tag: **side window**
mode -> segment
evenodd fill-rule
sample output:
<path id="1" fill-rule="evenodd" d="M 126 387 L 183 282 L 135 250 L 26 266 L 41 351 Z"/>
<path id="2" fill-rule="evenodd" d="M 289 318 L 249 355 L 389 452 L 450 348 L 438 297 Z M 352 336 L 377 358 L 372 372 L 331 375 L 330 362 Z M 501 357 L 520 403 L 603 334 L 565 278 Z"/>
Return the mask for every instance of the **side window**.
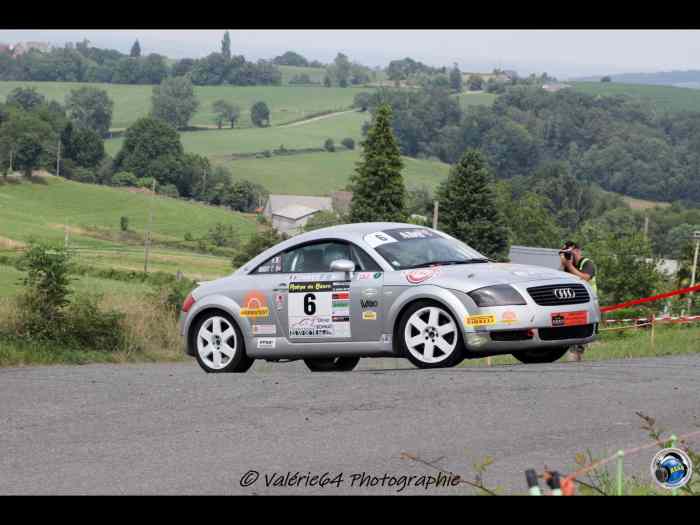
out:
<path id="1" fill-rule="evenodd" d="M 331 241 L 311 244 L 285 252 L 282 257 L 282 271 L 285 273 L 315 273 L 328 272 L 333 261 L 340 259 L 351 259 L 349 247 L 346 243 L 336 242 Z"/>
<path id="2" fill-rule="evenodd" d="M 257 274 L 278 273 L 282 273 L 282 255 L 276 255 L 271 258 L 259 266 L 253 273 Z"/>
<path id="3" fill-rule="evenodd" d="M 357 268 L 361 271 L 368 272 L 379 272 L 383 271 L 381 267 L 362 249 L 354 245 L 350 248 L 353 256 L 352 259 L 355 263 Z"/>

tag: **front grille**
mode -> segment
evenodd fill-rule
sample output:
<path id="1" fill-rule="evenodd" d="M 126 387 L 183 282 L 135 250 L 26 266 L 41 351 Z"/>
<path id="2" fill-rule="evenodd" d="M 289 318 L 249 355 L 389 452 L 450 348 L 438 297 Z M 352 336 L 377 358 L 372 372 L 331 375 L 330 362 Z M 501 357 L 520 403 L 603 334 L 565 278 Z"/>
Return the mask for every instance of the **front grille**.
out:
<path id="1" fill-rule="evenodd" d="M 533 331 L 525 329 L 527 330 L 510 330 L 494 331 L 490 332 L 491 339 L 494 341 L 514 341 L 529 340 L 533 338 Z"/>
<path id="2" fill-rule="evenodd" d="M 553 306 L 577 304 L 585 303 L 589 302 L 590 297 L 585 287 L 581 284 L 561 284 L 559 285 L 549 285 L 527 288 L 528 292 L 536 304 L 544 306 Z"/>
<path id="3" fill-rule="evenodd" d="M 539 328 L 538 331 L 540 339 L 544 341 L 587 338 L 592 336 L 595 326 L 593 323 L 588 325 L 584 325 L 564 327 Z"/>

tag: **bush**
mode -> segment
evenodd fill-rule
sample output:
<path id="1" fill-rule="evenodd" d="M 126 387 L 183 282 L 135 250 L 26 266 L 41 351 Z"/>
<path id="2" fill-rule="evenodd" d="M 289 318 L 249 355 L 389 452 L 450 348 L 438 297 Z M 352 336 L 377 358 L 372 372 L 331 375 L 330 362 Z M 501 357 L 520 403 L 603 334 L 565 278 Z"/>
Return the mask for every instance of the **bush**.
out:
<path id="1" fill-rule="evenodd" d="M 122 325 L 124 314 L 113 310 L 103 311 L 98 307 L 102 296 L 96 295 L 84 295 L 78 297 L 66 308 L 64 322 L 61 328 L 59 339 L 62 343 L 80 348 L 101 351 L 113 351 L 123 349 L 126 341 L 125 332 Z"/>
<path id="2" fill-rule="evenodd" d="M 345 137 L 341 142 L 342 145 L 346 148 L 352 150 L 354 150 L 355 146 L 355 140 L 349 137 Z"/>
<path id="3" fill-rule="evenodd" d="M 165 184 L 157 187 L 157 193 L 170 197 L 176 198 L 180 196 L 176 186 L 172 184 Z"/>
<path id="4" fill-rule="evenodd" d="M 329 152 L 335 152 L 335 144 L 333 140 L 334 139 L 328 138 L 324 143 L 324 149 Z"/>
<path id="5" fill-rule="evenodd" d="M 97 182 L 97 178 L 95 174 L 92 170 L 86 168 L 78 167 L 73 170 L 70 178 L 75 181 L 83 183 L 93 183 L 93 184 Z"/>
<path id="6" fill-rule="evenodd" d="M 154 180 L 152 177 L 143 177 L 137 179 L 135 186 L 141 188 L 152 189 Z"/>
<path id="7" fill-rule="evenodd" d="M 121 216 L 120 219 L 120 225 L 121 231 L 125 231 L 124 232 L 128 231 L 129 227 L 129 220 L 127 216 Z"/>
<path id="8" fill-rule="evenodd" d="M 119 172 L 112 176 L 111 181 L 112 185 L 125 187 L 130 186 L 136 186 L 138 182 L 137 177 L 133 174 L 129 172 Z"/>

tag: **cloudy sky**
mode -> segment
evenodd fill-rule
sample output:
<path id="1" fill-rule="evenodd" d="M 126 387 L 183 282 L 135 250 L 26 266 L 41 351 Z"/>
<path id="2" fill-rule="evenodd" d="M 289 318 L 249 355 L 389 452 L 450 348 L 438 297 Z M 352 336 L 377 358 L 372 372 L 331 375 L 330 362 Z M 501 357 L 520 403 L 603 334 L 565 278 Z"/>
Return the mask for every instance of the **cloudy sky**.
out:
<path id="1" fill-rule="evenodd" d="M 308 58 L 329 62 L 339 50 L 353 59 L 371 66 L 385 66 L 390 60 L 410 56 L 431 65 L 449 65 L 456 61 L 463 70 L 489 71 L 494 67 L 517 70 L 521 74 L 547 72 L 561 78 L 593 74 L 700 69 L 700 31 L 696 30 L 231 30 L 232 51 L 251 59 L 270 58 L 291 49 L 300 52 Z M 86 38 L 99 47 L 108 47 L 127 52 L 135 38 L 139 38 L 144 53 L 156 52 L 175 58 L 203 56 L 219 48 L 223 30 L 0 30 L 0 42 L 13 42 L 21 40 L 42 40 L 57 45 Z"/>

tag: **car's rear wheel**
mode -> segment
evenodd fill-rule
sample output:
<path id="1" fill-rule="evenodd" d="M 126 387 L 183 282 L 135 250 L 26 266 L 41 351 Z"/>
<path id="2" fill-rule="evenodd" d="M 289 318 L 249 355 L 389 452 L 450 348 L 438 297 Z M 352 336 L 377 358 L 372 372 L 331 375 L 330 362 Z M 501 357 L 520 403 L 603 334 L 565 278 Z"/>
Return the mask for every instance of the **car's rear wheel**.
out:
<path id="1" fill-rule="evenodd" d="M 568 351 L 569 347 L 564 347 L 546 348 L 523 350 L 512 354 L 516 359 L 525 364 L 550 363 L 557 361 L 559 359 Z"/>
<path id="2" fill-rule="evenodd" d="M 202 369 L 209 373 L 239 373 L 246 372 L 252 365 L 254 360 L 246 355 L 244 342 L 240 330 L 232 318 L 226 313 L 219 311 L 213 311 L 205 314 L 194 324 L 191 333 L 193 338 L 192 342 L 197 360 Z"/>
<path id="3" fill-rule="evenodd" d="M 454 366 L 463 360 L 461 334 L 461 329 L 450 312 L 442 306 L 433 302 L 420 301 L 411 305 L 405 312 L 400 321 L 398 333 L 402 347 L 403 355 L 419 368 L 434 368 Z"/>
<path id="4" fill-rule="evenodd" d="M 307 367 L 313 372 L 347 371 L 350 371 L 354 369 L 358 363 L 360 359 L 359 357 L 335 357 L 331 358 L 323 358 L 305 359 L 304 361 Z"/>

